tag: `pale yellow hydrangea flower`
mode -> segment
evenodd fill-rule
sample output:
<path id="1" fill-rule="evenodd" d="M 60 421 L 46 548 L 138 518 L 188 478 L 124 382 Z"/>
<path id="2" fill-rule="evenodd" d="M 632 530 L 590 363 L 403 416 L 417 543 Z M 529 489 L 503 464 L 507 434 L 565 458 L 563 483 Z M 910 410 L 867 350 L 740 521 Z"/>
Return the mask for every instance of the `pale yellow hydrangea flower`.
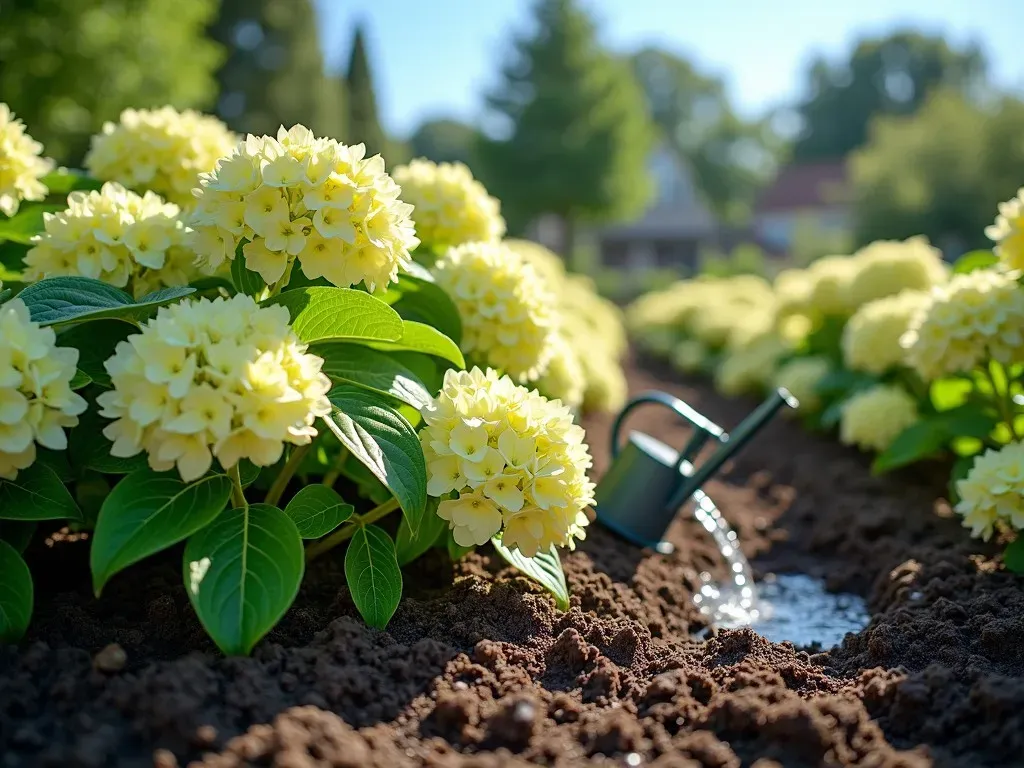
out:
<path id="1" fill-rule="evenodd" d="M 901 342 L 906 352 L 905 361 L 928 382 L 949 374 L 966 372 L 991 359 L 1006 365 L 1024 359 L 1024 292 L 1017 283 L 1018 273 L 1008 273 L 997 270 L 976 270 L 968 273 L 956 275 L 947 284 L 933 288 L 925 305 L 917 312 Z"/>
<path id="2" fill-rule="evenodd" d="M 903 363 L 905 352 L 900 341 L 918 310 L 928 302 L 928 294 L 922 291 L 907 290 L 898 294 L 871 301 L 861 306 L 845 325 L 842 338 L 842 347 L 845 365 L 848 369 L 875 374 L 880 374 Z"/>
<path id="3" fill-rule="evenodd" d="M 507 376 L 500 377 L 494 370 L 447 371 L 439 397 L 422 412 L 427 425 L 420 435 L 428 467 L 428 494 L 439 497 L 457 496 L 441 500 L 437 514 L 448 523 L 456 542 L 463 546 L 481 545 L 500 532 L 504 544 L 530 558 L 552 546 L 574 548 L 576 539 L 584 538 L 588 518 L 583 509 L 592 504 L 594 488 L 586 474 L 592 463 L 582 427 L 574 423 L 569 408 L 516 384 Z"/>
<path id="4" fill-rule="evenodd" d="M 364 145 L 346 146 L 332 139 L 316 138 L 305 126 L 297 125 L 288 130 L 280 128 L 276 138 L 249 136 L 210 173 L 201 174 L 196 203 L 187 220 L 194 229 L 193 246 L 202 260 L 214 269 L 234 258 L 240 243 L 245 266 L 271 285 L 283 279 L 296 260 L 307 279 L 324 278 L 334 286 L 349 287 L 363 283 L 372 291 L 398 279 L 399 271 L 411 265 L 410 251 L 419 244 L 411 218 L 412 206 L 399 200 L 400 188 L 385 171 L 384 160 L 378 155 L 366 159 Z"/>
<path id="5" fill-rule="evenodd" d="M 964 517 L 963 524 L 971 529 L 971 535 L 988 541 L 998 523 L 1004 523 L 1018 531 L 1024 530 L 1024 443 L 1010 443 L 999 449 L 989 449 L 976 458 L 967 476 L 956 483 L 959 500 L 954 509 Z"/>
<path id="6" fill-rule="evenodd" d="M 475 179 L 467 166 L 462 163 L 437 163 L 420 158 L 395 168 L 393 174 L 395 182 L 401 187 L 403 199 L 415 207 L 413 215 L 417 236 L 425 247 L 440 249 L 476 241 L 495 241 L 502 238 L 506 230 L 506 224 L 500 213 L 500 202 L 488 194 L 483 185 Z"/>
<path id="7" fill-rule="evenodd" d="M 807 270 L 811 284 L 807 299 L 807 305 L 810 310 L 822 315 L 831 316 L 844 316 L 853 311 L 857 305 L 852 301 L 851 286 L 857 271 L 857 265 L 850 256 L 825 256 L 813 262 Z"/>
<path id="8" fill-rule="evenodd" d="M 537 390 L 550 399 L 557 399 L 570 408 L 575 409 L 582 405 L 586 383 L 585 375 L 578 355 L 563 334 L 559 333 L 555 338 L 553 353 L 544 375 L 536 383 Z"/>
<path id="9" fill-rule="evenodd" d="M 766 331 L 748 341 L 743 347 L 730 351 L 718 367 L 715 374 L 715 385 L 717 390 L 724 395 L 729 396 L 758 393 L 773 380 L 781 358 L 788 350 L 788 346 L 778 335 L 771 331 Z"/>
<path id="10" fill-rule="evenodd" d="M 562 258 L 541 244 L 528 240 L 513 238 L 506 238 L 503 242 L 522 256 L 524 260 L 533 265 L 536 271 L 551 285 L 562 285 L 569 277 L 566 271 Z"/>
<path id="11" fill-rule="evenodd" d="M 23 122 L 16 117 L 7 104 L 0 102 L 0 212 L 8 216 L 15 216 L 22 200 L 35 201 L 44 199 L 49 191 L 40 179 L 54 169 L 52 160 L 41 157 L 42 145 L 26 133 Z"/>
<path id="12" fill-rule="evenodd" d="M 161 308 L 156 316 L 141 327 L 141 332 L 118 344 L 115 353 L 105 364 L 114 388 L 98 396 L 101 415 L 114 420 L 103 432 L 113 443 L 111 454 L 123 458 L 146 451 L 150 467 L 159 472 L 177 468 L 183 480 L 193 481 L 210 470 L 214 457 L 227 470 L 244 458 L 259 466 L 271 466 L 281 458 L 285 444 L 306 445 L 317 433 L 313 425 L 315 418 L 326 415 L 331 407 L 326 395 L 331 385 L 321 370 L 323 359 L 308 352 L 289 327 L 289 311 L 281 306 L 259 307 L 252 298 L 240 293 L 232 298 L 186 302 Z"/>
<path id="13" fill-rule="evenodd" d="M 92 137 L 90 149 L 85 158 L 85 168 L 97 179 L 117 182 L 136 191 L 152 191 L 180 206 L 187 208 L 195 202 L 192 191 L 198 184 L 199 174 L 212 171 L 218 159 L 229 154 L 238 143 L 238 138 L 217 118 L 191 110 L 178 111 L 169 106 L 158 109 L 127 109 L 122 112 L 118 123 L 105 122 L 101 133 Z"/>
<path id="14" fill-rule="evenodd" d="M 470 359 L 501 370 L 521 382 L 535 380 L 543 374 L 554 351 L 554 339 L 558 317 L 554 297 L 530 264 L 525 263 L 517 253 L 501 243 L 477 242 L 450 248 L 435 264 L 433 270 L 438 285 L 449 294 L 458 308 L 463 327 L 461 349 Z"/>
<path id="15" fill-rule="evenodd" d="M 708 355 L 708 351 L 702 342 L 694 339 L 683 339 L 671 350 L 670 361 L 677 370 L 687 373 L 693 373 L 699 371 Z"/>
<path id="16" fill-rule="evenodd" d="M 44 214 L 44 232 L 33 237 L 34 247 L 25 255 L 26 277 L 32 281 L 55 276 L 86 276 L 122 288 L 127 288 L 138 298 L 161 287 L 184 285 L 201 274 L 193 254 L 185 245 L 186 230 L 179 217 L 180 209 L 150 191 L 140 196 L 116 183 L 108 182 L 100 190 L 72 192 L 68 197 L 68 209 L 55 214 Z"/>
<path id="17" fill-rule="evenodd" d="M 83 398 L 71 390 L 70 383 L 75 374 L 79 353 L 77 349 L 56 346 L 55 332 L 50 328 L 43 328 L 31 320 L 28 309 L 20 299 L 15 298 L 0 306 L 0 478 L 14 480 L 19 471 L 30 466 L 36 460 L 36 444 L 54 450 L 64 450 L 67 446 L 67 437 L 63 429 L 77 426 L 79 414 L 85 411 L 87 404 Z"/>
<path id="18" fill-rule="evenodd" d="M 1015 270 L 1024 270 L 1024 187 L 1021 187 L 1014 198 L 999 204 L 997 217 L 994 224 L 985 228 L 985 235 L 996 243 L 993 251 L 1007 268 Z"/>
<path id="19" fill-rule="evenodd" d="M 583 412 L 588 413 L 592 412 L 603 413 L 615 413 L 625 405 L 628 394 L 628 384 L 621 363 L 605 355 L 584 355 L 580 357 L 586 380 L 586 387 L 583 400 Z"/>
<path id="20" fill-rule="evenodd" d="M 933 286 L 947 282 L 949 272 L 940 250 L 931 246 L 924 236 L 916 236 L 903 241 L 876 241 L 864 247 L 854 255 L 855 271 L 849 287 L 851 306 L 858 307 L 868 302 L 907 290 L 927 291 Z"/>
<path id="21" fill-rule="evenodd" d="M 910 394 L 898 385 L 878 385 L 854 395 L 842 405 L 840 425 L 840 439 L 844 444 L 857 446 L 863 450 L 879 452 L 886 450 L 895 438 L 905 429 L 917 421 L 918 413 L 916 401 Z"/>
<path id="22" fill-rule="evenodd" d="M 817 385 L 830 372 L 831 364 L 826 358 L 814 356 L 796 358 L 786 363 L 779 368 L 774 379 L 774 386 L 786 389 L 800 402 L 798 408 L 801 413 L 813 413 L 821 407 L 821 399 L 816 390 Z"/>

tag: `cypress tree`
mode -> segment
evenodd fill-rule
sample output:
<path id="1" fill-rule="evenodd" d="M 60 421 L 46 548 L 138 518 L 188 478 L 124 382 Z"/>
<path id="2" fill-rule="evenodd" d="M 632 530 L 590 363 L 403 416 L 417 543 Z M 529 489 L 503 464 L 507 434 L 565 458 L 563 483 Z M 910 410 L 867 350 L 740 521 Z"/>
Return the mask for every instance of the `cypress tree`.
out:
<path id="1" fill-rule="evenodd" d="M 362 143 L 366 145 L 368 155 L 387 152 L 388 143 L 378 117 L 376 100 L 363 29 L 361 24 L 355 28 L 348 66 L 346 70 L 346 87 L 348 106 L 347 143 Z"/>
<path id="2" fill-rule="evenodd" d="M 486 185 L 500 198 L 513 226 L 526 223 L 543 214 L 558 214 L 566 225 L 564 249 L 567 259 L 572 259 L 574 226 L 581 221 L 603 222 L 627 217 L 640 211 L 650 196 L 650 182 L 646 164 L 653 134 L 644 98 L 628 66 L 600 47 L 593 22 L 575 0 L 537 0 L 534 6 L 535 34 L 516 40 L 512 57 L 503 70 L 502 84 L 487 98 L 494 117 L 507 126 L 507 136 L 481 140 L 479 160 Z"/>
<path id="3" fill-rule="evenodd" d="M 217 112 L 232 128 L 242 133 L 275 134 L 279 125 L 305 124 L 317 135 L 342 138 L 343 122 L 342 94 L 338 80 L 327 75 L 317 36 L 316 15 L 311 0 L 221 0 L 218 18 L 210 29 L 211 37 L 229 49 L 229 55 L 216 76 L 221 87 Z"/>

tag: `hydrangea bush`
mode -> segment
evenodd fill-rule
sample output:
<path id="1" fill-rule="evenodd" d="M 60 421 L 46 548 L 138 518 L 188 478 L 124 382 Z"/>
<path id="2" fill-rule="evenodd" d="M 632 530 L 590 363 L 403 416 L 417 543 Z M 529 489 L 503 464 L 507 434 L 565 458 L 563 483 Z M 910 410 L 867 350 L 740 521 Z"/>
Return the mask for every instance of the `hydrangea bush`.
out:
<path id="1" fill-rule="evenodd" d="M 615 407 L 624 397 L 624 331 L 616 312 L 565 273 L 549 280 L 507 243 L 498 204 L 463 168 L 414 163 L 396 173 L 409 194 L 387 173 L 384 159 L 295 125 L 272 136 L 233 137 L 215 118 L 172 110 L 128 110 L 93 140 L 87 163 L 91 175 L 53 168 L 21 126 L 0 104 L 0 252 L 7 285 L 0 289 L 0 584 L 0 642 L 20 638 L 30 621 L 34 589 L 24 555 L 39 524 L 86 532 L 95 596 L 143 559 L 183 544 L 182 584 L 211 639 L 227 654 L 246 654 L 289 610 L 309 562 L 329 554 L 341 557 L 354 604 L 367 623 L 384 628 L 399 606 L 403 565 L 436 547 L 455 558 L 484 543 L 568 607 L 569 596 L 558 553 L 583 537 L 593 496 L 590 455 L 574 413 L 589 407 Z M 585 354 L 598 337 L 607 354 Z"/>
<path id="2" fill-rule="evenodd" d="M 995 223 L 985 231 L 995 249 L 968 253 L 951 266 L 923 237 L 873 242 L 850 256 L 827 255 L 802 268 L 783 269 L 770 284 L 758 276 L 719 278 L 699 276 L 640 297 L 626 312 L 636 343 L 684 372 L 711 375 L 723 395 L 756 394 L 768 386 L 783 386 L 801 401 L 797 415 L 808 429 L 834 431 L 841 442 L 873 455 L 873 470 L 885 473 L 918 461 L 944 460 L 951 465 L 950 497 L 974 536 L 1010 541 L 1005 560 L 1008 567 L 1024 572 L 1024 467 L 1021 463 L 1024 428 L 1024 294 L 1021 271 L 1024 261 L 1024 189 L 1014 199 L 1000 205 Z"/>

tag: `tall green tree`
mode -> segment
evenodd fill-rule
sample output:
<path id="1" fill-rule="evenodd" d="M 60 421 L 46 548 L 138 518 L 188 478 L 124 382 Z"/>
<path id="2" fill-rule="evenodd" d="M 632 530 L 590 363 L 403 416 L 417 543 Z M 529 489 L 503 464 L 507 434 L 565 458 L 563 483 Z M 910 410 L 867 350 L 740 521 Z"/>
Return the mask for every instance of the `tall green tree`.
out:
<path id="1" fill-rule="evenodd" d="M 423 157 L 436 162 L 461 162 L 472 168 L 475 162 L 475 150 L 480 137 L 478 130 L 472 126 L 457 120 L 444 118 L 428 120 L 419 125 L 408 141 L 410 153 L 415 157 Z"/>
<path id="2" fill-rule="evenodd" d="M 320 47 L 317 43 L 317 27 L 315 11 L 310 0 L 221 0 L 217 19 L 210 29 L 210 36 L 228 49 L 229 55 L 217 74 L 220 90 L 217 112 L 230 126 L 241 133 L 274 134 L 280 125 L 304 124 L 317 135 L 342 139 L 344 128 L 341 84 L 326 73 Z"/>
<path id="3" fill-rule="evenodd" d="M 803 129 L 793 148 L 794 159 L 802 161 L 839 158 L 867 142 L 869 124 L 876 115 L 911 115 L 925 103 L 932 92 L 938 89 L 954 90 L 970 100 L 982 90 L 987 67 L 983 54 L 978 47 L 953 48 L 944 38 L 909 32 L 898 32 L 887 37 L 861 40 L 844 61 L 832 63 L 820 58 L 810 67 L 808 74 L 808 97 L 798 105 L 797 110 L 803 122 Z"/>
<path id="4" fill-rule="evenodd" d="M 87 149 L 90 135 L 98 131 L 106 120 L 116 120 L 125 107 L 154 107 L 170 104 L 179 108 L 209 106 L 217 94 L 213 73 L 223 54 L 219 46 L 206 38 L 203 31 L 216 11 L 216 0 L 6 0 L 0 3 L 0 97 L 24 120 L 30 133 L 44 144 L 47 154 L 64 163 L 78 165 Z"/>
<path id="5" fill-rule="evenodd" d="M 1024 180 L 1024 101 L 1006 96 L 990 104 L 972 104 L 955 92 L 936 92 L 916 115 L 905 117 L 886 117 L 874 123 L 870 142 L 850 159 L 855 205 L 856 236 L 861 243 L 880 238 L 902 238 L 917 234 L 926 234 L 933 243 L 953 253 L 971 248 L 991 246 L 983 231 L 996 217 L 998 203 L 1013 196 Z"/>
<path id="6" fill-rule="evenodd" d="M 479 158 L 485 183 L 500 199 L 513 226 L 520 226 L 543 214 L 557 214 L 566 224 L 565 255 L 571 261 L 575 244 L 573 234 L 577 221 L 606 222 L 638 213 L 649 198 L 651 187 L 647 164 L 653 133 L 643 96 L 628 66 L 600 47 L 594 23 L 575 0 L 536 0 L 533 9 L 536 33 L 515 39 L 513 55 L 503 69 L 501 84 L 487 97 L 491 115 L 503 130 L 502 135 L 481 140 Z"/>
<path id="7" fill-rule="evenodd" d="M 748 218 L 757 192 L 770 179 L 781 144 L 765 121 L 744 121 L 733 110 L 721 79 L 702 73 L 690 62 L 672 53 L 648 46 L 630 57 L 633 70 L 643 90 L 661 139 L 687 164 L 693 173 L 696 186 L 718 218 L 731 223 L 740 223 Z"/>
<path id="8" fill-rule="evenodd" d="M 364 31 L 362 25 L 357 25 L 354 32 L 349 61 L 346 71 L 346 81 L 348 100 L 348 116 L 347 137 L 349 143 L 365 143 L 368 154 L 387 153 L 388 142 L 379 120 L 373 80 L 367 51 Z"/>

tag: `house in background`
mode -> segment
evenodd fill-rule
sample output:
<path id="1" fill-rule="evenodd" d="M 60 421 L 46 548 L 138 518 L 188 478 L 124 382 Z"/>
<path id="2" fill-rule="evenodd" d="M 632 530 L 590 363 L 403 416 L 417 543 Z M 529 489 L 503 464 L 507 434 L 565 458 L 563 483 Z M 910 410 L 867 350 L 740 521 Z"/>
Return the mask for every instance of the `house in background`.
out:
<path id="1" fill-rule="evenodd" d="M 796 164 L 782 167 L 773 182 L 762 191 L 755 203 L 752 224 L 753 240 L 771 255 L 790 256 L 801 227 L 811 227 L 824 237 L 842 238 L 850 233 L 852 221 L 847 168 L 844 160 Z"/>
<path id="2" fill-rule="evenodd" d="M 701 249 L 717 240 L 717 222 L 698 194 L 690 170 L 674 151 L 663 144 L 653 152 L 649 160 L 649 166 L 655 189 L 654 195 L 646 210 L 631 222 L 599 228 L 592 233 L 601 266 L 636 273 L 667 269 L 688 273 L 698 269 Z"/>

